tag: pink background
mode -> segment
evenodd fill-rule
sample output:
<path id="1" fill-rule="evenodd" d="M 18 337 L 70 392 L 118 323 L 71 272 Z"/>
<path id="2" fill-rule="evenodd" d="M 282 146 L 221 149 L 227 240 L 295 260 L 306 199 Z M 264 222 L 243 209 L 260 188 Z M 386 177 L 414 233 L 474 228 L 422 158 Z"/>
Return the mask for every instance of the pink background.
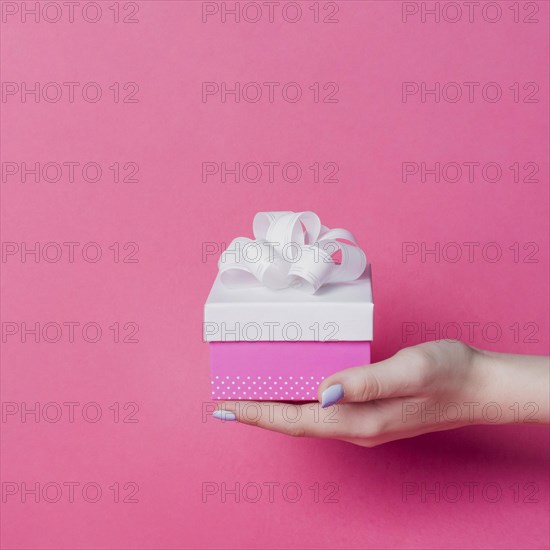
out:
<path id="1" fill-rule="evenodd" d="M 202 242 L 226 242 L 238 235 L 250 236 L 253 214 L 262 210 L 314 210 L 331 227 L 342 225 L 356 233 L 373 265 L 375 304 L 375 362 L 423 339 L 421 333 L 402 339 L 403 322 L 434 328 L 435 323 L 497 323 L 503 334 L 492 343 L 479 331 L 462 339 L 478 346 L 507 352 L 548 354 L 548 3 L 539 1 L 538 23 L 514 23 L 511 2 L 502 2 L 502 21 L 488 24 L 478 12 L 473 23 L 422 22 L 418 15 L 402 23 L 400 2 L 339 2 L 338 24 L 313 23 L 310 2 L 303 2 L 303 20 L 287 24 L 276 11 L 275 23 L 201 21 L 201 1 L 139 2 L 138 24 L 113 23 L 112 2 L 101 2 L 104 17 L 96 24 L 84 22 L 77 8 L 75 23 L 24 22 L 16 15 L 1 24 L 1 77 L 4 82 L 99 81 L 105 94 L 101 101 L 21 102 L 20 96 L 7 97 L 2 104 L 2 162 L 99 162 L 104 169 L 101 182 L 22 182 L 13 177 L 2 183 L 2 240 L 17 242 L 99 242 L 104 253 L 101 261 L 22 262 L 16 255 L 2 263 L 2 322 L 98 322 L 104 330 L 100 342 L 23 342 L 10 336 L 2 349 L 2 403 L 95 402 L 102 406 L 103 418 L 95 423 L 64 415 L 57 423 L 11 415 L 2 422 L 1 474 L 3 483 L 94 482 L 104 491 L 96 504 L 64 495 L 58 503 L 22 501 L 19 493 L 2 504 L 1 548 L 548 548 L 548 435 L 539 426 L 473 427 L 365 449 L 339 442 L 290 438 L 240 425 L 220 424 L 207 415 L 209 394 L 208 349 L 201 339 L 202 307 L 216 272 L 215 255 L 202 262 Z M 299 81 L 305 93 L 301 102 L 220 103 L 219 97 L 201 103 L 202 81 Z M 239 183 L 201 182 L 201 163 L 206 162 L 299 162 L 305 172 L 301 182 Z M 504 168 L 501 182 L 402 183 L 401 163 L 408 162 L 497 162 Z M 496 103 L 466 102 L 401 101 L 402 81 L 500 82 L 504 96 Z M 402 243 L 497 242 L 504 252 L 499 262 L 488 262 L 478 253 L 472 262 L 402 257 Z M 401 497 L 405 483 L 418 487 L 498 483 L 503 495 L 495 504 L 477 494 L 454 503 L 422 496 Z M 204 483 L 263 487 L 259 502 L 216 494 L 203 501 Z M 338 183 L 313 183 L 308 166 L 315 162 L 338 162 Z M 139 182 L 114 184 L 108 166 L 131 161 L 139 163 Z M 109 85 L 133 81 L 139 83 L 138 103 L 113 103 Z M 308 85 L 337 81 L 339 103 L 313 103 Z M 538 183 L 515 183 L 508 167 L 515 162 L 539 164 Z M 509 86 L 532 81 L 539 83 L 538 103 L 514 103 Z M 138 263 L 113 262 L 111 243 L 139 242 Z M 137 322 L 139 343 L 113 343 L 112 323 Z M 110 405 L 137 402 L 136 423 L 114 422 Z M 136 503 L 114 502 L 112 484 L 137 483 Z M 296 504 L 281 495 L 281 486 L 296 482 L 304 494 Z M 525 263 L 524 243 L 537 243 L 536 263 Z M 520 262 L 508 248 L 520 242 Z M 321 486 L 320 503 L 308 487 Z M 323 502 L 337 486 L 336 502 Z M 267 484 L 277 484 L 270 503 Z M 509 328 L 519 322 L 519 337 Z M 527 502 L 532 487 L 539 491 Z"/>

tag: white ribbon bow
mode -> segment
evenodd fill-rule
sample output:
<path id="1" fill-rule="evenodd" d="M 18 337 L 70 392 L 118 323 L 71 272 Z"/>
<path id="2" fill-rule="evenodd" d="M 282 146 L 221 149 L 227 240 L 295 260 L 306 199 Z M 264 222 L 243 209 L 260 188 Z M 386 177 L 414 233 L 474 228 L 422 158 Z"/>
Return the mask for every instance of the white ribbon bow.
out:
<path id="1" fill-rule="evenodd" d="M 321 224 L 319 217 L 314 212 L 261 212 L 256 214 L 253 223 L 254 240 L 243 237 L 236 238 L 222 254 L 218 263 L 221 281 L 226 286 L 232 288 L 241 288 L 260 284 L 272 289 L 281 289 L 291 286 L 300 288 L 313 294 L 322 286 L 328 283 L 343 283 L 355 280 L 362 275 L 367 264 L 366 255 L 358 246 L 352 233 L 344 229 L 329 229 Z M 339 264 L 332 257 L 339 252 L 341 257 Z"/>

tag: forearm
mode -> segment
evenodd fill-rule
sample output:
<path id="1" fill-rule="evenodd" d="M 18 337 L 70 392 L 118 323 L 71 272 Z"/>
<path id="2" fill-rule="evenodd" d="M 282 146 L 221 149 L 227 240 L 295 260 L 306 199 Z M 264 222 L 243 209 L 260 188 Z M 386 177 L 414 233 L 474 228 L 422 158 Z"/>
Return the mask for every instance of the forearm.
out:
<path id="1" fill-rule="evenodd" d="M 484 402 L 480 406 L 485 406 L 486 410 L 478 419 L 480 423 L 489 424 L 533 423 L 546 424 L 550 423 L 550 358 L 543 356 L 515 355 L 476 350 L 474 361 L 478 362 L 478 366 L 482 375 L 479 394 Z M 501 413 L 499 420 L 494 420 L 498 409 Z M 499 408 L 489 403 L 497 403 Z"/>

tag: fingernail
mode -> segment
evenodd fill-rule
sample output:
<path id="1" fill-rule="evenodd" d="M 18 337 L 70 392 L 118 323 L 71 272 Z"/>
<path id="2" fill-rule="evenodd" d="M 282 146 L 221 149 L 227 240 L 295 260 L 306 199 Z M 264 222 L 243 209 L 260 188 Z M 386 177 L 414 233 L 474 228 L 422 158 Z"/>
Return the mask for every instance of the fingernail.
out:
<path id="1" fill-rule="evenodd" d="M 236 415 L 232 412 L 224 410 L 217 410 L 213 412 L 212 416 L 217 419 L 224 421 L 235 421 L 236 419 Z"/>
<path id="2" fill-rule="evenodd" d="M 344 387 L 340 384 L 336 384 L 338 385 L 333 385 L 324 390 L 322 394 L 321 404 L 322 408 L 326 408 L 331 406 L 341 400 L 344 396 Z"/>

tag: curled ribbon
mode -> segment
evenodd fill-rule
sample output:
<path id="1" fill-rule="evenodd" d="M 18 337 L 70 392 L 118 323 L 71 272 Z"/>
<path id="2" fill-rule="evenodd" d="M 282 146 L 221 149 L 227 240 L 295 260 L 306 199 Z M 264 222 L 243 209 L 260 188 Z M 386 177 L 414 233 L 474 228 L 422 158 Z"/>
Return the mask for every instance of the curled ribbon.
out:
<path id="1" fill-rule="evenodd" d="M 253 223 L 254 240 L 243 237 L 235 238 L 219 258 L 218 266 L 221 280 L 224 285 L 231 288 L 241 288 L 260 284 L 272 289 L 280 289 L 292 286 L 313 294 L 322 286 L 329 283 L 343 283 L 355 280 L 362 275 L 367 264 L 366 255 L 358 246 L 352 233 L 344 229 L 330 229 L 322 225 L 319 217 L 313 212 L 261 212 L 256 214 Z"/>

